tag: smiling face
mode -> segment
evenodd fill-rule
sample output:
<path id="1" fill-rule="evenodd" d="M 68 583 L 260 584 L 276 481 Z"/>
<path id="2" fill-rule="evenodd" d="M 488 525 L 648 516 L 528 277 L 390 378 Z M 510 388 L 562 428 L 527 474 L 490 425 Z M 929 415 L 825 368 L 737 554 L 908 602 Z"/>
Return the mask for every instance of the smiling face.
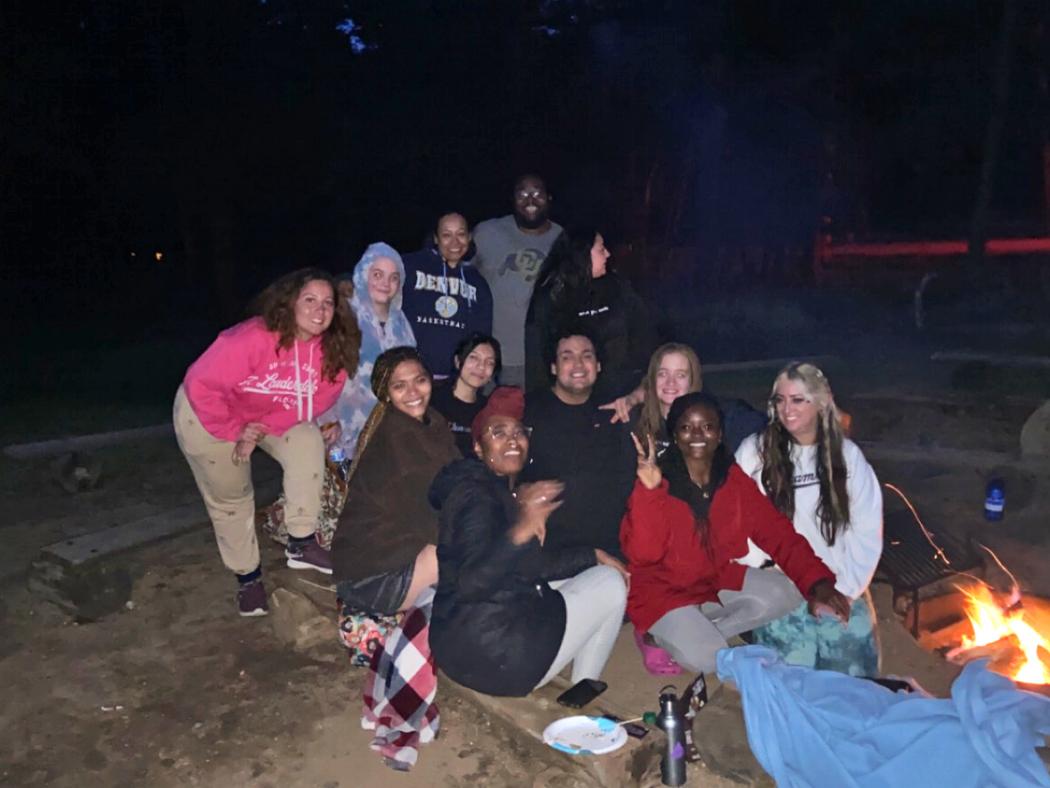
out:
<path id="1" fill-rule="evenodd" d="M 796 442 L 802 445 L 810 445 L 816 442 L 819 407 L 812 396 L 807 390 L 802 381 L 791 379 L 782 374 L 777 381 L 772 399 L 777 419 Z"/>
<path id="2" fill-rule="evenodd" d="M 310 280 L 302 287 L 294 303 L 295 330 L 296 338 L 305 341 L 321 334 L 328 329 L 331 324 L 335 309 L 334 293 L 330 284 L 323 280 Z"/>
<path id="3" fill-rule="evenodd" d="M 555 359 L 551 366 L 551 372 L 555 377 L 554 392 L 559 399 L 568 404 L 581 404 L 587 401 L 595 384 L 600 367 L 592 341 L 585 336 L 573 335 L 562 339 L 558 342 Z"/>
<path id="4" fill-rule="evenodd" d="M 607 262 L 612 255 L 606 247 L 604 239 L 599 232 L 595 237 L 590 253 L 592 278 L 597 279 L 603 277 L 607 272 Z"/>
<path id="5" fill-rule="evenodd" d="M 542 179 L 532 176 L 527 176 L 520 179 L 515 186 L 514 193 L 514 215 L 517 226 L 524 230 L 540 231 L 545 230 L 548 224 L 549 196 L 545 185 Z"/>
<path id="6" fill-rule="evenodd" d="M 391 375 L 388 387 L 388 392 L 391 404 L 398 410 L 413 418 L 422 421 L 429 404 L 432 386 L 430 377 L 419 361 L 407 360 L 397 365 Z"/>
<path id="7" fill-rule="evenodd" d="M 442 257 L 449 266 L 455 267 L 463 258 L 468 251 L 471 239 L 466 219 L 459 214 L 453 213 L 440 217 L 434 237 L 435 242 Z"/>
<path id="8" fill-rule="evenodd" d="M 666 419 L 667 411 L 676 398 L 690 392 L 692 383 L 691 367 L 688 359 L 681 353 L 673 351 L 665 354 L 660 360 L 655 379 L 655 387 L 662 414 Z"/>
<path id="9" fill-rule="evenodd" d="M 490 418 L 475 445 L 475 451 L 480 459 L 498 475 L 515 477 L 523 468 L 527 460 L 529 445 L 529 430 L 518 420 L 512 416 L 498 415 Z"/>
<path id="10" fill-rule="evenodd" d="M 492 346 L 488 344 L 478 344 L 467 356 L 460 367 L 458 357 L 454 362 L 459 369 L 459 378 L 467 385 L 474 389 L 481 389 L 491 381 L 495 371 L 496 355 Z"/>
<path id="11" fill-rule="evenodd" d="M 722 438 L 722 429 L 718 414 L 712 407 L 704 404 L 697 404 L 688 408 L 679 419 L 673 436 L 676 445 L 685 459 L 703 461 L 710 463 Z"/>
<path id="12" fill-rule="evenodd" d="M 401 277 L 396 263 L 388 257 L 377 257 L 369 269 L 367 281 L 369 296 L 374 306 L 388 307 L 400 291 L 401 283 Z"/>

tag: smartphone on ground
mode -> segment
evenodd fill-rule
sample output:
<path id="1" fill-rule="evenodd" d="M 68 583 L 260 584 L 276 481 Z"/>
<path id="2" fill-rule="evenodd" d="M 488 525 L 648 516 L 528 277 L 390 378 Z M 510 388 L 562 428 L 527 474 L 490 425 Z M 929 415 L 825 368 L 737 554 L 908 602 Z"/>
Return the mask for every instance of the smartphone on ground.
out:
<path id="1" fill-rule="evenodd" d="M 603 681 L 591 679 L 583 679 L 556 698 L 558 703 L 567 707 L 579 709 L 590 703 L 607 689 L 607 684 Z"/>

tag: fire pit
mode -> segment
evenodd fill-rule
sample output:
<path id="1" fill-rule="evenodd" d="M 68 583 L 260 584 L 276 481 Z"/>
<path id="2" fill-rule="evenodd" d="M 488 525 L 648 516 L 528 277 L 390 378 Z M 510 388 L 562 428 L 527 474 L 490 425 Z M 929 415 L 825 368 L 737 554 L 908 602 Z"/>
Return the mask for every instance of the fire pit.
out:
<path id="1" fill-rule="evenodd" d="M 990 658 L 989 669 L 1012 678 L 1021 687 L 1050 695 L 1050 600 L 1034 596 L 1022 596 L 1015 590 L 1012 594 L 1001 595 L 978 583 L 968 583 L 951 592 L 924 600 L 921 607 L 909 610 L 905 617 L 905 623 L 917 636 L 919 644 L 959 665 L 983 657 Z"/>

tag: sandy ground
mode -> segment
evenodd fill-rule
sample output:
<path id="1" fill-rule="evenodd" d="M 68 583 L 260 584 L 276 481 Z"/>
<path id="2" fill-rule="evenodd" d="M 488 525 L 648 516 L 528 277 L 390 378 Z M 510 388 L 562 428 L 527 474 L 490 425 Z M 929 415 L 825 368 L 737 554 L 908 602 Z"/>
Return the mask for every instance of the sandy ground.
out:
<path id="1" fill-rule="evenodd" d="M 266 619 L 241 619 L 234 614 L 233 581 L 221 566 L 210 529 L 204 528 L 126 556 L 135 581 L 130 607 L 95 623 L 79 623 L 26 590 L 25 571 L 41 545 L 160 512 L 196 497 L 186 465 L 171 441 L 152 442 L 100 451 L 106 475 L 100 490 L 76 496 L 65 495 L 50 479 L 47 461 L 0 460 L 0 500 L 5 551 L 0 551 L 0 675 L 0 784 L 36 786 L 131 785 L 385 786 L 568 786 L 589 784 L 566 761 L 496 715 L 487 714 L 455 692 L 442 695 L 442 736 L 422 751 L 419 765 L 409 774 L 392 774 L 368 748 L 369 736 L 359 726 L 360 673 L 350 670 L 335 644 L 301 653 L 282 645 Z M 921 448 L 975 448 L 1010 451 L 1028 401 L 1040 395 L 1041 379 L 1003 388 L 1005 378 L 928 365 L 928 347 L 883 348 L 874 342 L 861 363 L 846 363 L 832 373 L 855 415 L 860 435 Z M 881 478 L 903 486 L 928 521 L 977 538 L 997 550 L 1028 591 L 1049 595 L 1046 470 L 1010 477 L 1007 520 L 995 525 L 981 518 L 984 480 L 997 469 L 972 464 L 947 466 L 921 461 L 874 464 Z M 915 675 L 932 691 L 943 695 L 953 674 L 939 659 L 916 648 L 889 611 L 888 590 L 881 589 L 885 658 L 892 672 Z M 710 387 L 760 403 L 768 390 L 769 372 L 707 378 Z M 294 587 L 299 574 L 283 568 L 275 546 L 265 546 L 267 582 Z M 629 660 L 610 675 L 610 682 L 630 682 L 638 666 Z"/>
<path id="2" fill-rule="evenodd" d="M 233 613 L 230 577 L 219 570 L 212 535 L 205 529 L 137 553 L 133 560 L 139 575 L 129 609 L 93 624 L 77 624 L 16 585 L 5 588 L 2 621 L 5 633 L 0 669 L 8 680 L 0 720 L 5 753 L 0 760 L 0 783 L 11 785 L 138 785 L 379 786 L 392 776 L 368 747 L 369 737 L 359 724 L 361 670 L 350 670 L 335 644 L 303 655 L 282 645 L 266 619 L 241 619 Z M 399 784 L 414 786 L 522 785 L 550 766 L 540 745 L 478 715 L 473 707 L 448 694 L 442 697 L 442 737 L 423 749 L 421 765 L 409 775 L 396 775 Z M 275 549 L 267 548 L 270 582 L 295 585 L 298 574 L 281 567 Z"/>

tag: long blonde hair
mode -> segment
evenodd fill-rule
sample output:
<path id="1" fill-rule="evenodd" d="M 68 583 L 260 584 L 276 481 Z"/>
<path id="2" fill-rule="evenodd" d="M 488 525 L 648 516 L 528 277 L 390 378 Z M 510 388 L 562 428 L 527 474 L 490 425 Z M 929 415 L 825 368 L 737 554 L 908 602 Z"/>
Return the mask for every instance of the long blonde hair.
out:
<path id="1" fill-rule="evenodd" d="M 656 382 L 658 372 L 664 357 L 671 353 L 679 353 L 687 359 L 690 370 L 690 383 L 687 394 L 702 390 L 702 375 L 700 361 L 695 351 L 686 344 L 671 342 L 661 346 L 652 354 L 643 384 L 645 399 L 636 429 L 639 436 L 643 441 L 648 435 L 657 436 L 663 431 L 664 419 L 661 413 Z"/>
<path id="2" fill-rule="evenodd" d="M 847 472 L 843 452 L 844 437 L 831 389 L 826 377 L 820 369 L 809 363 L 792 362 L 777 375 L 772 388 L 768 405 L 769 424 L 759 436 L 760 454 L 762 462 L 761 481 L 771 502 L 790 519 L 795 515 L 795 496 L 791 455 L 792 437 L 777 417 L 775 401 L 777 387 L 781 380 L 799 381 L 818 409 L 816 446 L 817 450 L 816 468 L 819 487 L 819 497 L 816 514 L 819 521 L 821 533 L 828 545 L 833 545 L 838 534 L 849 527 L 850 513 L 847 486 Z"/>

